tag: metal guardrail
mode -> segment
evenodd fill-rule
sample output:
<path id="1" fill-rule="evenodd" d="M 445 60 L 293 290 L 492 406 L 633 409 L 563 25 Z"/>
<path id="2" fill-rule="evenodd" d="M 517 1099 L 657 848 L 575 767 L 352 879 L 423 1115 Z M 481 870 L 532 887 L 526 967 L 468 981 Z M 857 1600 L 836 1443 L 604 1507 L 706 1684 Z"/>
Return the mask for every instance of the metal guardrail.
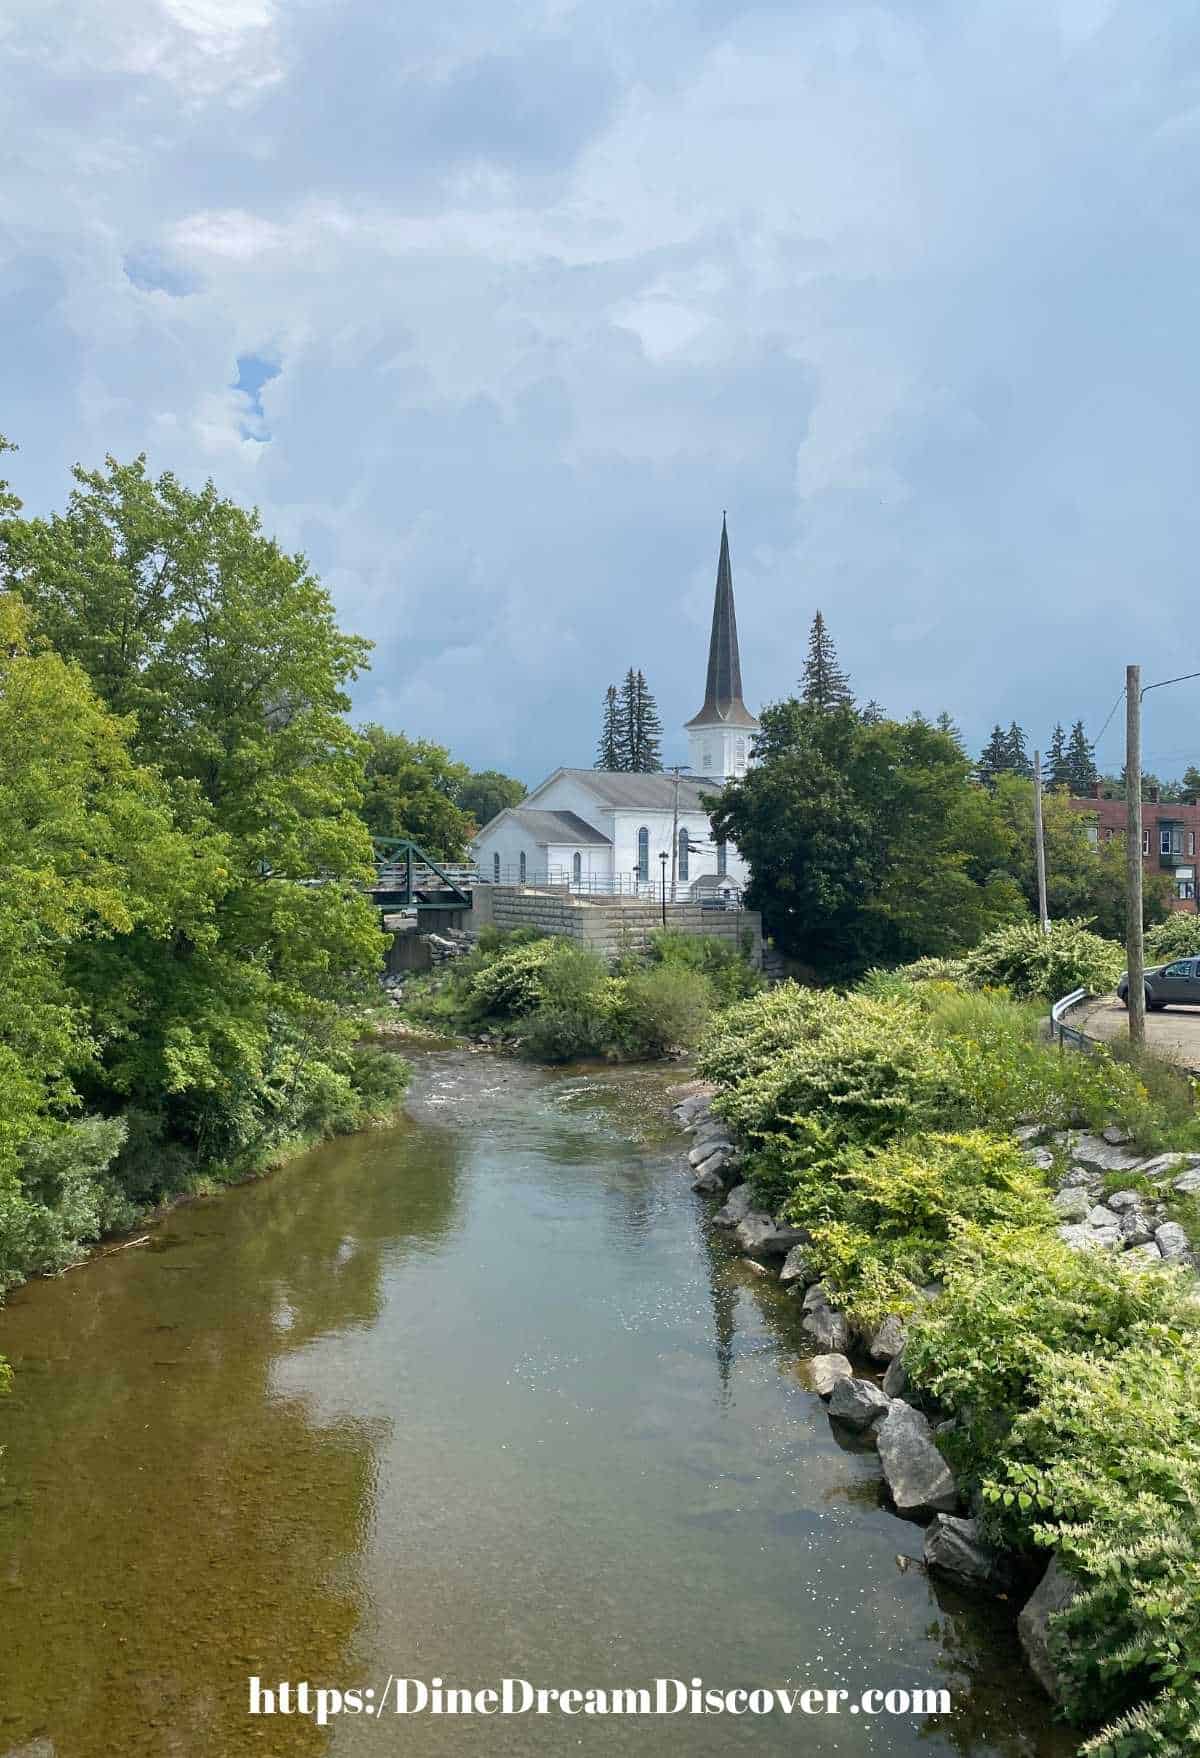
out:
<path id="1" fill-rule="evenodd" d="M 1051 1010 L 1051 1035 L 1062 1046 L 1070 1045 L 1077 1048 L 1086 1049 L 1091 1047 L 1093 1041 L 1076 1028 L 1066 1025 L 1065 1020 L 1068 1013 L 1088 998 L 1090 993 L 1085 987 L 1080 987 L 1054 1003 Z"/>
<path id="2" fill-rule="evenodd" d="M 602 875 L 583 873 L 576 877 L 568 866 L 522 871 L 519 866 L 506 864 L 488 869 L 485 864 L 473 882 L 482 886 L 494 884 L 524 889 L 566 891 L 575 896 L 616 897 L 636 899 L 657 904 L 662 900 L 663 885 L 658 875 L 644 879 L 629 873 L 606 874 Z M 695 881 L 677 880 L 675 886 L 667 885 L 667 903 L 700 905 L 705 908 L 740 909 L 742 902 L 741 888 L 731 881 L 713 878 L 712 886 L 693 895 Z M 717 888 L 727 902 L 717 901 Z"/>

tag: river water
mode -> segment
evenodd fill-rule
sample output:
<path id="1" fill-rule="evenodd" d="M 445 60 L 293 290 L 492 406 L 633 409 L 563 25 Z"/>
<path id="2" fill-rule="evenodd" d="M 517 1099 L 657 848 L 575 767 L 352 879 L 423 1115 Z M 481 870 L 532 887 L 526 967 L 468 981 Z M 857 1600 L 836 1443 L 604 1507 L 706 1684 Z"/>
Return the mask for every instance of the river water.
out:
<path id="1" fill-rule="evenodd" d="M 881 1508 L 874 1453 L 839 1441 L 803 1378 L 797 1304 L 747 1270 L 705 1225 L 707 1206 L 691 1194 L 668 1113 L 671 1074 L 649 1069 L 547 1072 L 489 1056 L 450 1051 L 419 1060 L 407 1118 L 399 1127 L 330 1143 L 263 1181 L 173 1213 L 145 1247 L 120 1252 L 16 1293 L 0 1319 L 0 1345 L 18 1375 L 0 1418 L 0 1754 L 30 1746 L 37 1758 L 240 1758 L 240 1754 L 530 1754 L 654 1749 L 663 1754 L 959 1754 L 1057 1758 L 1072 1749 L 1020 1667 L 1006 1608 L 982 1608 L 930 1582 L 919 1567 L 921 1531 Z M 557 1687 L 637 1687 L 661 1675 L 723 1686 L 947 1687 L 955 1709 L 944 1719 L 674 1717 L 670 1719 L 353 1717 L 320 1729 L 298 1716 L 248 1717 L 248 1675 L 381 1690 L 390 1674 L 480 1688 L 509 1675 Z"/>

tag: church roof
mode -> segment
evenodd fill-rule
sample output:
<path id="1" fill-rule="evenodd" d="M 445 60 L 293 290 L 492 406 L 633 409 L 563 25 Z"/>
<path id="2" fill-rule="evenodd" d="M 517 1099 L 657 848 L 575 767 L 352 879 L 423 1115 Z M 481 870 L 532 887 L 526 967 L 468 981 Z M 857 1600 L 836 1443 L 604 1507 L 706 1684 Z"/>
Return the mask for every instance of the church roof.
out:
<path id="1" fill-rule="evenodd" d="M 508 810 L 504 815 L 513 820 L 539 844 L 594 845 L 610 846 L 610 839 L 571 811 L 539 810 L 520 806 Z M 496 823 L 494 819 L 491 825 L 484 827 L 490 829 Z"/>
<path id="2" fill-rule="evenodd" d="M 699 713 L 686 725 L 691 728 L 718 724 L 756 730 L 759 724 L 743 703 L 740 663 L 727 528 L 723 517 L 704 703 Z"/>
<path id="3" fill-rule="evenodd" d="M 608 808 L 672 811 L 675 803 L 675 777 L 669 772 L 624 772 L 569 768 L 555 772 L 570 777 L 585 787 Z M 681 812 L 702 812 L 701 795 L 719 793 L 722 783 L 718 777 L 708 782 L 681 776 L 679 782 L 678 806 Z M 547 816 L 558 816 L 563 814 L 543 814 Z"/>

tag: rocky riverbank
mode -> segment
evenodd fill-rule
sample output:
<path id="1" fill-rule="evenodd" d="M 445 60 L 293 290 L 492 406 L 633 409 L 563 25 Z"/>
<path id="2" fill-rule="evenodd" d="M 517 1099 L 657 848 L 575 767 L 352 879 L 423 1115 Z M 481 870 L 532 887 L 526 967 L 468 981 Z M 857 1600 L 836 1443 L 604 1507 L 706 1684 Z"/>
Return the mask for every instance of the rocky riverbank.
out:
<path id="1" fill-rule="evenodd" d="M 886 1494 L 898 1517 L 924 1522 L 924 1566 L 964 1589 L 1025 1598 L 1017 1621 L 1020 1641 L 1030 1668 L 1052 1699 L 1062 1696 L 1048 1640 L 1050 1621 L 1078 1592 L 1077 1584 L 1054 1556 L 1034 1588 L 1027 1562 L 996 1549 L 983 1537 L 978 1506 L 970 1506 L 938 1444 L 939 1436 L 954 1428 L 953 1414 L 924 1410 L 906 1399 L 905 1321 L 891 1314 L 868 1335 L 860 1333 L 834 1305 L 807 1254 L 807 1230 L 754 1208 L 752 1186 L 743 1179 L 744 1157 L 728 1128 L 710 1109 L 716 1088 L 694 1081 L 682 1089 L 674 1111 L 681 1129 L 694 1140 L 686 1159 L 695 1192 L 722 1200 L 710 1220 L 760 1273 L 772 1274 L 802 1305 L 801 1327 L 815 1351 L 806 1365 L 811 1386 L 827 1405 L 831 1421 L 874 1442 Z M 1168 1201 L 1200 1193 L 1200 1155 L 1139 1155 L 1115 1127 L 1099 1135 L 1079 1130 L 1042 1131 L 1032 1124 L 1015 1132 L 1026 1155 L 1052 1182 L 1061 1238 L 1074 1249 L 1119 1251 L 1140 1268 L 1197 1263 L 1183 1227 L 1168 1217 Z M 921 1292 L 932 1301 L 942 1290 L 933 1283 Z"/>

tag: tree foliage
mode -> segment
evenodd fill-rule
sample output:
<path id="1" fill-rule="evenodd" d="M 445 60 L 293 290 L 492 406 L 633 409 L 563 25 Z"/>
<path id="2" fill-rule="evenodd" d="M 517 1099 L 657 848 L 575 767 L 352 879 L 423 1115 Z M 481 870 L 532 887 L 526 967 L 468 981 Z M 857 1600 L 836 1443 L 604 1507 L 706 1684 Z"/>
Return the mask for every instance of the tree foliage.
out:
<path id="1" fill-rule="evenodd" d="M 850 707 L 854 703 L 848 676 L 838 662 L 835 646 L 820 610 L 815 613 L 810 629 L 808 649 L 803 670 L 801 694 L 804 701 L 820 711 Z"/>
<path id="2" fill-rule="evenodd" d="M 462 799 L 473 778 L 468 766 L 452 759 L 447 748 L 427 740 L 415 740 L 372 723 L 359 729 L 366 745 L 365 779 L 362 816 L 373 836 L 413 839 L 432 859 L 463 861 L 477 824 Z"/>

